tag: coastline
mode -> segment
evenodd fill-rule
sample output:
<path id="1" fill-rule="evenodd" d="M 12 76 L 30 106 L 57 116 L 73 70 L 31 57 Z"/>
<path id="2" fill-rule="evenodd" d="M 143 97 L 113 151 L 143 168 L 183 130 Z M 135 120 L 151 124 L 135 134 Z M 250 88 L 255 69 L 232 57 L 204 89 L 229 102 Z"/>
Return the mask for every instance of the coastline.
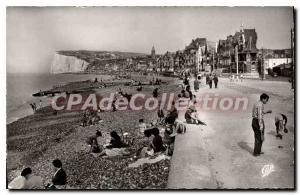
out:
<path id="1" fill-rule="evenodd" d="M 8 73 L 7 78 L 7 83 L 11 76 L 12 77 L 20 77 L 24 75 L 28 77 L 35 76 L 52 77 L 64 75 L 70 75 L 71 77 L 75 76 L 75 77 L 79 76 L 77 80 L 78 82 L 79 81 L 84 80 L 84 78 L 89 79 L 87 78 L 94 79 L 95 77 L 102 76 L 101 79 L 106 80 L 111 79 L 109 75 L 102 74 L 98 74 L 80 73 L 72 72 L 74 73 L 57 73 L 59 74 L 44 73 L 38 74 L 40 73 L 27 73 L 23 74 L 19 73 Z M 7 109 L 9 108 L 7 106 L 6 117 L 6 124 L 10 124 L 28 116 L 33 115 L 33 112 L 29 104 L 31 102 L 35 101 L 36 98 L 31 95 L 35 93 L 41 88 L 39 88 L 38 87 L 34 89 L 30 95 L 30 99 L 28 99 L 21 104 L 17 105 L 17 107 L 14 107 L 13 110 L 19 110 L 20 112 L 20 107 L 26 105 L 27 108 L 21 110 L 21 113 L 17 112 L 13 114 L 10 113 L 11 110 Z M 71 81 L 70 81 L 59 79 L 59 80 L 58 84 L 63 86 L 70 82 L 72 82 L 76 81 L 76 79 L 72 78 Z M 43 90 L 49 90 L 54 87 L 57 83 L 52 83 L 47 86 L 48 87 L 43 88 Z M 7 102 L 9 97 L 9 93 L 7 92 L 6 96 Z M 10 94 L 14 96 L 18 95 L 11 92 L 13 94 Z M 7 86 L 8 89 L 12 87 L 8 86 Z"/>
<path id="2" fill-rule="evenodd" d="M 156 112 L 144 110 L 138 111 L 125 111 L 108 112 L 104 112 L 101 116 L 104 122 L 93 126 L 85 127 L 80 126 L 82 116 L 82 112 L 78 111 L 74 112 L 60 111 L 57 116 L 52 113 L 50 107 L 45 107 L 36 113 L 19 119 L 11 123 L 7 124 L 7 179 L 9 183 L 23 167 L 31 166 L 35 173 L 43 178 L 45 183 L 51 179 L 51 161 L 56 158 L 60 158 L 64 162 L 64 166 L 68 173 L 69 180 L 67 188 L 75 189 L 166 189 L 170 160 L 164 160 L 154 164 L 147 164 L 137 168 L 128 168 L 128 164 L 135 161 L 132 157 L 128 158 L 116 157 L 112 159 L 100 158 L 95 158 L 90 154 L 86 152 L 86 138 L 94 134 L 95 130 L 100 130 L 104 134 L 103 139 L 103 144 L 108 137 L 111 130 L 118 130 L 121 126 L 123 131 L 133 135 L 138 123 L 138 118 L 144 118 L 148 123 L 157 118 Z M 177 80 L 173 78 L 161 77 L 170 83 L 163 86 L 161 93 L 166 92 L 175 92 L 178 88 Z M 117 91 L 120 85 L 115 85 L 104 89 L 96 89 L 95 93 L 109 93 Z M 153 86 L 144 86 L 143 94 L 152 94 Z M 130 93 L 136 93 L 135 87 L 126 86 L 121 88 Z M 141 77 L 137 79 L 146 80 L 150 78 Z M 135 150 L 136 144 L 130 149 Z M 149 178 L 154 179 L 149 182 Z M 146 174 L 142 177 L 139 175 Z M 65 155 L 69 153 L 73 155 Z"/>

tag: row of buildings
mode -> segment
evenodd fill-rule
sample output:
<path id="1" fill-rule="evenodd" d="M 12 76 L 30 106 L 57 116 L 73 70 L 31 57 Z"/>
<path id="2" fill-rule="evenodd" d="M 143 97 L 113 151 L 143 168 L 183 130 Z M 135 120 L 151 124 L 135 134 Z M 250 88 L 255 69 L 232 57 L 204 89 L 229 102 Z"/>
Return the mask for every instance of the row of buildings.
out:
<path id="1" fill-rule="evenodd" d="M 245 29 L 241 26 L 240 30 L 233 35 L 227 36 L 225 40 L 219 40 L 217 43 L 208 41 L 206 38 L 199 38 L 192 40 L 190 44 L 183 49 L 185 50 L 179 50 L 173 53 L 167 52 L 161 56 L 157 56 L 157 62 L 156 64 L 157 70 L 168 71 L 175 71 L 180 72 L 188 70 L 195 72 L 207 72 L 232 73 L 243 74 L 247 77 L 259 77 L 260 74 L 267 74 L 274 71 L 279 75 L 290 76 L 292 73 L 292 61 L 293 57 L 291 49 L 272 50 L 270 49 L 257 49 L 257 41 L 258 37 L 255 29 Z"/>
<path id="2" fill-rule="evenodd" d="M 190 44 L 186 46 L 183 50 L 178 50 L 174 52 L 170 52 L 168 51 L 164 54 L 160 55 L 156 55 L 154 47 L 152 48 L 151 53 L 148 57 L 143 60 L 136 62 L 136 66 L 133 61 L 132 67 L 136 67 L 136 70 L 145 71 L 145 70 L 159 72 L 170 72 L 181 73 L 185 71 L 197 72 L 204 71 L 210 72 L 211 68 L 214 63 L 214 56 L 216 56 L 216 44 L 212 42 L 208 42 L 206 38 L 197 38 L 194 40 L 192 40 Z"/>
<path id="3" fill-rule="evenodd" d="M 153 72 L 168 72 L 176 74 L 180 74 L 187 71 L 192 72 L 203 72 L 236 73 L 240 74 L 242 73 L 247 77 L 259 77 L 259 74 L 266 74 L 278 66 L 283 66 L 283 70 L 290 69 L 282 75 L 287 75 L 291 74 L 292 54 L 292 50 L 290 49 L 279 50 L 261 49 L 256 48 L 258 36 L 255 29 L 245 29 L 241 26 L 240 30 L 233 35 L 229 35 L 223 40 L 219 40 L 218 43 L 209 41 L 205 38 L 197 38 L 192 40 L 184 49 L 173 52 L 167 52 L 158 56 L 153 45 L 150 55 L 140 56 L 136 56 L 132 58 L 122 58 L 100 62 L 105 65 L 104 71 L 130 71 Z"/>
<path id="4" fill-rule="evenodd" d="M 242 73 L 252 77 L 259 77 L 258 64 L 258 50 L 256 46 L 257 40 L 257 34 L 255 29 L 245 29 L 241 28 L 240 31 L 232 35 L 227 36 L 225 40 L 219 40 L 217 43 L 208 41 L 206 38 L 197 38 L 192 40 L 183 50 L 179 50 L 175 52 L 167 52 L 162 55 L 156 55 L 156 59 L 148 69 L 153 69 L 153 71 L 170 71 L 179 73 L 184 71 L 199 72 L 211 72 L 236 73 Z M 152 55 L 153 53 L 153 47 L 152 49 Z"/>

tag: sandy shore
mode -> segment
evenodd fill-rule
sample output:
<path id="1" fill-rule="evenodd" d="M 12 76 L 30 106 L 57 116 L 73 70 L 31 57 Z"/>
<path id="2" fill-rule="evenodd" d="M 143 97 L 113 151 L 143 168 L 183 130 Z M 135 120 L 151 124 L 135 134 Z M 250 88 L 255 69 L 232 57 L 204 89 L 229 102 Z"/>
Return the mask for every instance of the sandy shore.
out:
<path id="1" fill-rule="evenodd" d="M 35 114 L 26 117 L 7 125 L 7 182 L 11 181 L 24 167 L 31 167 L 36 175 L 40 175 L 44 180 L 45 184 L 49 182 L 54 173 L 51 163 L 56 158 L 61 159 L 68 176 L 68 184 L 66 188 L 77 189 L 166 189 L 170 160 L 164 160 L 154 164 L 146 164 L 137 168 L 128 168 L 128 164 L 134 162 L 133 157 L 96 158 L 87 152 L 86 138 L 94 134 L 97 129 L 103 132 L 103 142 L 109 138 L 109 132 L 122 128 L 123 132 L 127 132 L 132 135 L 136 130 L 138 123 L 138 119 L 143 118 L 148 122 L 157 119 L 157 115 L 155 111 L 148 111 L 144 109 L 137 111 L 128 111 L 104 112 L 101 116 L 103 122 L 93 126 L 85 127 L 81 127 L 82 112 L 59 111 L 58 115 L 54 115 L 50 107 L 45 107 Z M 120 87 L 125 91 L 132 94 L 137 93 L 136 88 L 122 85 L 117 85 L 107 88 L 94 90 L 96 93 L 102 95 L 107 93 L 116 92 Z M 160 92 L 178 92 L 178 79 L 170 78 L 160 78 L 164 81 L 167 81 L 168 85 L 162 85 Z M 151 95 L 155 86 L 144 86 L 143 93 Z M 138 77 L 137 80 L 145 81 L 149 81 L 151 77 Z M 130 148 L 133 152 L 138 146 L 134 143 Z"/>

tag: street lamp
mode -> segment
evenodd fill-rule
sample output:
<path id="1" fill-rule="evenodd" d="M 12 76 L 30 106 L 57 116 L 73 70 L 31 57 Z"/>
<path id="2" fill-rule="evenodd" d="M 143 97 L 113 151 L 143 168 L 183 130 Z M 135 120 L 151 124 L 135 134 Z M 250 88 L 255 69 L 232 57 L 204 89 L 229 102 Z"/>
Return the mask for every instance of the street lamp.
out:
<path id="1" fill-rule="evenodd" d="M 238 47 L 236 44 L 235 49 L 235 57 L 236 59 L 235 58 L 236 64 L 236 73 L 238 76 Z"/>
<path id="2" fill-rule="evenodd" d="M 262 74 L 262 80 L 266 79 L 265 78 L 265 72 L 264 68 L 265 70 L 264 65 L 264 53 L 263 46 L 261 50 L 262 50 L 261 64 Z"/>

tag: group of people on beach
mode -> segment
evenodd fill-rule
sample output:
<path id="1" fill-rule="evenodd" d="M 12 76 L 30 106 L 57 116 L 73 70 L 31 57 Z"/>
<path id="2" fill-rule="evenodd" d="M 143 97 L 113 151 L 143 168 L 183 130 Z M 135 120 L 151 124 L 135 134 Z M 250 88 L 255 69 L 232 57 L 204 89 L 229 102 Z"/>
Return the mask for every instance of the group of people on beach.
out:
<path id="1" fill-rule="evenodd" d="M 160 154 L 172 155 L 173 149 L 174 139 L 173 137 L 178 133 L 183 133 L 180 128 L 180 122 L 177 120 L 178 116 L 178 112 L 174 104 L 173 104 L 171 109 L 165 114 L 163 110 L 159 110 L 157 113 L 158 119 L 150 123 L 146 123 L 143 118 L 139 119 L 135 135 L 131 135 L 131 139 L 128 133 L 121 132 L 121 136 L 115 131 L 110 132 L 110 140 L 109 144 L 105 144 L 101 145 L 100 143 L 104 143 L 101 140 L 102 134 L 100 131 L 96 131 L 96 134 L 92 136 L 87 139 L 87 143 L 90 149 L 88 151 L 97 157 L 102 156 L 126 156 L 132 154 L 132 151 L 128 150 L 133 143 L 137 144 L 138 148 L 135 152 L 135 158 L 144 158 L 148 156 L 156 156 Z"/>
<path id="2" fill-rule="evenodd" d="M 85 127 L 86 126 L 94 125 L 103 121 L 102 120 L 100 117 L 100 112 L 102 112 L 101 109 L 97 110 L 98 111 L 91 109 L 86 109 L 83 114 L 81 126 Z"/>
<path id="3" fill-rule="evenodd" d="M 109 144 L 101 144 L 102 134 L 99 130 L 96 134 L 88 138 L 87 144 L 89 145 L 89 152 L 94 154 L 94 156 L 112 156 L 121 155 L 125 156 L 133 153 L 127 149 L 134 143 L 139 145 L 138 149 L 135 153 L 136 158 L 143 158 L 147 156 L 154 156 L 160 153 L 164 153 L 167 155 L 172 155 L 174 147 L 175 136 L 179 133 L 186 133 L 186 127 L 184 123 L 178 119 L 178 111 L 175 105 L 173 101 L 171 108 L 165 113 L 163 109 L 158 109 L 157 114 L 158 119 L 149 123 L 145 123 L 144 119 L 139 119 L 136 135 L 132 136 L 135 140 L 125 139 L 128 137 L 128 133 L 121 132 L 121 136 L 115 131 L 110 132 L 110 140 Z M 189 83 L 189 79 L 187 76 L 184 81 L 184 88 L 178 96 L 179 98 L 181 97 L 190 99 L 192 103 L 190 107 L 186 110 L 185 117 L 186 122 L 190 124 L 197 124 L 206 125 L 196 116 L 197 110 L 195 109 L 196 97 L 192 92 Z M 158 88 L 155 88 L 152 95 L 157 98 L 158 96 Z M 119 88 L 119 93 L 123 96 L 128 96 L 123 91 Z M 200 77 L 196 79 L 200 82 L 201 78 Z"/>
<path id="4" fill-rule="evenodd" d="M 125 131 L 125 133 L 121 132 L 114 131 L 110 132 L 110 143 L 104 143 L 103 140 L 104 140 L 102 132 L 96 131 L 95 135 L 88 137 L 86 142 L 89 148 L 88 152 L 94 154 L 92 155 L 96 157 L 107 156 L 127 156 L 131 154 L 135 153 L 136 158 L 143 158 L 147 156 L 154 156 L 161 153 L 169 155 L 173 154 L 172 153 L 172 144 L 174 143 L 174 139 L 171 139 L 169 135 L 174 136 L 174 131 L 181 133 L 180 122 L 176 120 L 178 117 L 178 112 L 173 104 L 172 108 L 168 111 L 166 116 L 163 110 L 158 110 L 157 117 L 158 115 L 158 119 L 148 124 L 144 122 L 144 119 L 140 119 L 137 128 L 135 135 L 131 135 Z M 86 126 L 90 125 L 97 124 L 98 121 L 102 121 L 100 115 L 101 111 L 86 110 L 84 113 L 83 118 L 82 126 Z M 125 92 L 120 88 L 116 93 L 126 98 L 127 98 L 129 102 L 132 95 Z M 159 94 L 159 87 L 155 87 L 152 93 L 154 98 L 158 98 Z M 159 85 L 162 81 L 158 79 L 152 79 L 152 85 Z M 138 151 L 131 151 L 131 147 L 134 143 L 138 145 Z M 138 89 L 141 90 L 142 85 L 140 81 L 138 84 Z M 189 88 L 187 88 L 187 92 L 191 93 Z"/>
<path id="5" fill-rule="evenodd" d="M 125 143 L 126 141 L 120 137 L 120 135 L 115 131 L 111 131 L 110 134 L 110 142 L 107 144 L 105 144 L 101 145 L 101 137 L 103 136 L 101 132 L 97 130 L 95 134 L 96 135 L 91 136 L 87 138 L 86 142 L 89 148 L 89 149 L 88 153 L 92 153 L 95 157 L 104 156 L 109 156 L 128 155 L 129 153 L 127 149 L 126 148 L 130 145 L 127 143 Z"/>
<path id="6" fill-rule="evenodd" d="M 28 167 L 22 170 L 21 173 L 8 184 L 8 189 L 64 189 L 64 188 L 67 183 L 67 175 L 64 169 L 63 169 L 61 160 L 57 159 L 56 159 L 52 161 L 53 168 L 54 167 L 55 168 L 55 172 L 52 178 L 51 182 L 50 182 L 46 184 L 44 183 L 42 177 L 35 175 L 30 167 Z"/>

